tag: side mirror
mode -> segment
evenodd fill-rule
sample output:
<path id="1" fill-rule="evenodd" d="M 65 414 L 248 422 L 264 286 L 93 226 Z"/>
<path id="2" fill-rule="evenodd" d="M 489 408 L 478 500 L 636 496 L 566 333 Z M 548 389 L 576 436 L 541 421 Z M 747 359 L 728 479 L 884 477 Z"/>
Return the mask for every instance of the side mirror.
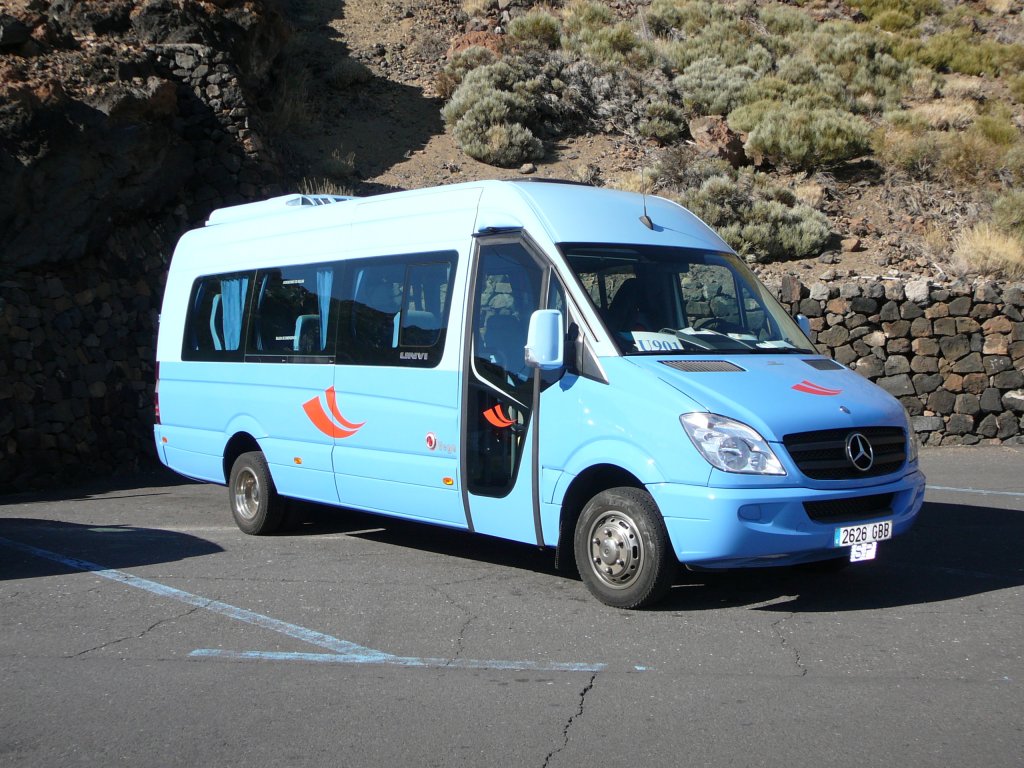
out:
<path id="1" fill-rule="evenodd" d="M 536 310 L 530 317 L 527 340 L 525 348 L 525 362 L 529 367 L 544 370 L 554 370 L 562 367 L 564 363 L 564 331 L 562 313 L 557 310 Z"/>
<path id="2" fill-rule="evenodd" d="M 796 317 L 797 324 L 808 339 L 811 339 L 811 329 L 809 319 L 804 314 L 798 314 Z"/>

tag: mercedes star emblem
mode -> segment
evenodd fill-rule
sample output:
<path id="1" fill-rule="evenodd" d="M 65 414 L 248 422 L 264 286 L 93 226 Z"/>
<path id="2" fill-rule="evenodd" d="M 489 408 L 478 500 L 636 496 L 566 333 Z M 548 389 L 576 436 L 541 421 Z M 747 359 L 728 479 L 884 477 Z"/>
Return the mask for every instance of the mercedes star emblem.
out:
<path id="1" fill-rule="evenodd" d="M 862 472 L 867 472 L 873 466 L 874 460 L 874 455 L 872 446 L 866 436 L 858 432 L 853 432 L 848 435 L 846 439 L 845 446 L 846 455 L 851 464 L 857 469 Z"/>

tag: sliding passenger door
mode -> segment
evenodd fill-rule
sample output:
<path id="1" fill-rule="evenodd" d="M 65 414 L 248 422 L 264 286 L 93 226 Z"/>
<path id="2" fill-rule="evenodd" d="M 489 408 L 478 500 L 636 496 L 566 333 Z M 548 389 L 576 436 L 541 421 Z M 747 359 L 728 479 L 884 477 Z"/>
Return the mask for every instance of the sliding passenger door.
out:
<path id="1" fill-rule="evenodd" d="M 335 478 L 341 504 L 410 518 L 465 526 L 465 517 L 457 484 L 458 471 L 457 456 L 459 401 L 459 382 L 454 355 L 444 364 L 445 345 L 458 343 L 458 334 L 447 334 L 457 258 L 455 250 L 347 261 L 337 295 L 339 303 L 338 350 L 331 415 L 337 427 L 334 455 Z"/>

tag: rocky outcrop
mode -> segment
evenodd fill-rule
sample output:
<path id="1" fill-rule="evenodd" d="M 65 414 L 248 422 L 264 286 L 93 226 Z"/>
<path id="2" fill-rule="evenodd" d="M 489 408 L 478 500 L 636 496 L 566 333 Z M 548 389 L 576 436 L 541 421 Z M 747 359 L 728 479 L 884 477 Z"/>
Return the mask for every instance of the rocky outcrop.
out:
<path id="1" fill-rule="evenodd" d="M 21 0 L 0 17 L 0 253 L 0 492 L 68 481 L 80 475 L 132 469 L 151 458 L 153 361 L 156 322 L 169 253 L 181 232 L 202 222 L 212 208 L 280 193 L 278 167 L 261 136 L 256 101 L 287 33 L 272 4 L 264 0 L 52 0 Z"/>
<path id="2" fill-rule="evenodd" d="M 259 3 L 202 3 L 167 0 L 79 2 L 56 0 L 42 12 L 25 11 L 19 23 L 32 33 L 18 45 L 4 46 L 0 60 L 0 170 L 6 182 L 0 189 L 0 238 L 5 244 L 0 260 L 7 268 L 78 259 L 94 252 L 118 225 L 160 212 L 170 204 L 194 204 L 197 190 L 207 186 L 236 193 L 239 173 L 245 165 L 256 169 L 263 160 L 249 124 L 248 95 L 260 85 L 280 47 L 285 31 L 278 17 Z M 203 162 L 210 157 L 235 156 L 238 162 Z"/>

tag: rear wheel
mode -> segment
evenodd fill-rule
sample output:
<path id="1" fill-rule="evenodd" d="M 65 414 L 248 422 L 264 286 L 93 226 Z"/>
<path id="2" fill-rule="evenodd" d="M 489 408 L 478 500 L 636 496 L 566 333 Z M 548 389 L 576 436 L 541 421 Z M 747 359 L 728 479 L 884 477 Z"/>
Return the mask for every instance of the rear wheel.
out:
<path id="1" fill-rule="evenodd" d="M 574 550 L 579 573 L 588 590 L 600 601 L 610 606 L 624 608 L 639 608 L 652 605 L 663 597 L 671 586 L 676 570 L 676 563 L 662 518 L 652 497 L 646 491 L 629 487 L 608 489 L 596 495 L 583 509 L 575 529 Z"/>
<path id="2" fill-rule="evenodd" d="M 260 451 L 241 454 L 235 461 L 231 470 L 228 488 L 231 511 L 237 525 L 243 532 L 253 535 L 263 535 L 275 532 L 280 526 L 284 517 L 285 508 L 284 501 L 278 495 L 274 486 L 265 457 Z"/>

